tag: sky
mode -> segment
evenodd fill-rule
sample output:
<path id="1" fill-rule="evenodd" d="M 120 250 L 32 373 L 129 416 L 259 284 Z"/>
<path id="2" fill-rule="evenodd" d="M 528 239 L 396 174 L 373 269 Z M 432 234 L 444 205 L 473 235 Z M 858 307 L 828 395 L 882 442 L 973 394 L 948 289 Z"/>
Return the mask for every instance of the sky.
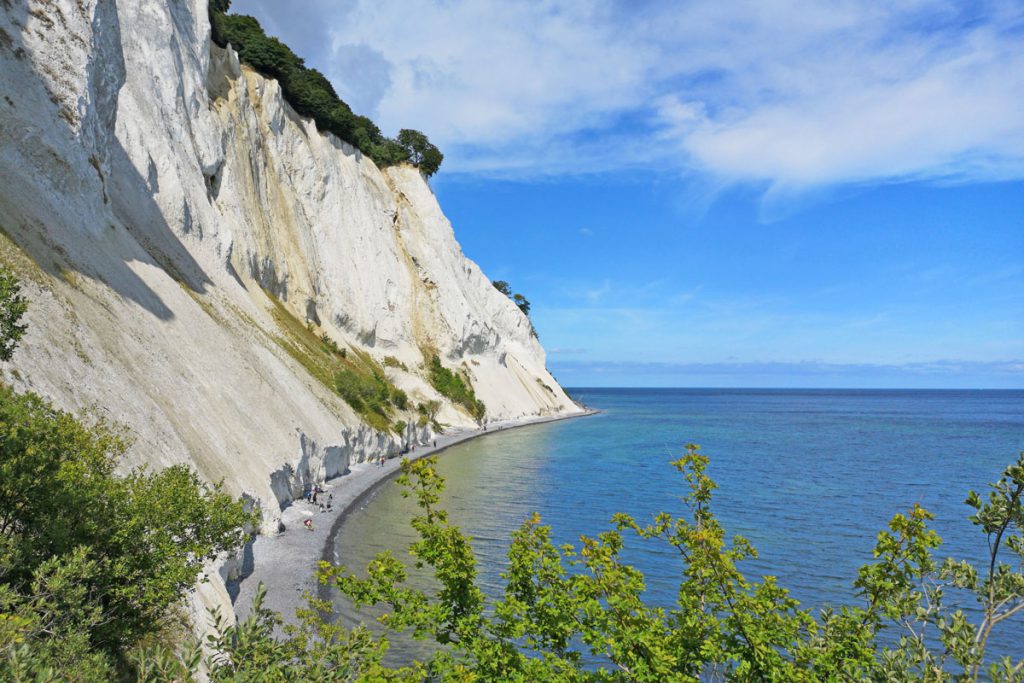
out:
<path id="1" fill-rule="evenodd" d="M 344 100 L 393 136 L 401 127 L 422 130 L 446 155 L 431 184 L 466 254 L 491 278 L 505 280 L 532 303 L 531 315 L 554 375 L 565 386 L 948 388 L 1024 388 L 1024 2 L 721 0 L 619 2 L 439 0 L 303 0 L 233 0 L 232 11 L 251 15 L 328 77 Z"/>

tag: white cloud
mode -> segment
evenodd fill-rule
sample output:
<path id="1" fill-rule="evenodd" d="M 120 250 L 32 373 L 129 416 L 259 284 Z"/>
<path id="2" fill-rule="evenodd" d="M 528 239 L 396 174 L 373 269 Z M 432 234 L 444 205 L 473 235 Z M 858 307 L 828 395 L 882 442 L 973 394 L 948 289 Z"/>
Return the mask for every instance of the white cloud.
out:
<path id="1" fill-rule="evenodd" d="M 925 46 L 882 48 L 871 54 L 865 49 L 842 54 L 821 65 L 807 66 L 807 81 L 771 98 L 757 99 L 727 113 L 711 116 L 702 112 L 703 104 L 684 102 L 670 95 L 661 102 L 660 114 L 669 127 L 671 137 L 704 168 L 726 177 L 767 181 L 783 186 L 802 186 L 864 180 L 926 177 L 977 178 L 1019 177 L 1024 169 L 1024 62 L 1024 49 L 1002 43 L 990 28 L 970 30 L 951 46 L 936 53 Z M 771 70 L 763 76 L 766 84 L 785 80 Z"/>
<path id="2" fill-rule="evenodd" d="M 959 180 L 1024 178 L 1024 8 L 1019 2 L 931 0 L 868 1 L 766 0 L 594 3 L 582 0 L 505 3 L 486 0 L 407 0 L 401 3 L 356 0 L 352 3 L 311 5 L 322 23 L 330 27 L 330 53 L 309 61 L 325 70 L 345 98 L 369 108 L 387 133 L 404 126 L 422 129 L 446 152 L 446 172 L 539 175 L 649 167 L 695 173 L 713 183 L 751 181 L 782 191 L 840 183 L 928 178 Z M 263 0 L 243 0 L 246 6 L 264 6 L 282 28 L 289 18 Z"/>

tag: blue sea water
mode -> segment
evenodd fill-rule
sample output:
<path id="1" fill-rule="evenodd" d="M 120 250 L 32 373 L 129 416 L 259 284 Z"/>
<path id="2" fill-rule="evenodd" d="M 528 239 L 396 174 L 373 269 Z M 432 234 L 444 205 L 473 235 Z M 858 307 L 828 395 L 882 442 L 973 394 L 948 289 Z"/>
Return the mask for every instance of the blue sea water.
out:
<path id="1" fill-rule="evenodd" d="M 449 481 L 443 502 L 454 521 L 472 536 L 486 592 L 498 595 L 509 534 L 536 510 L 552 528 L 556 543 L 575 542 L 581 534 L 593 535 L 606 528 L 613 513 L 624 510 L 642 521 L 662 510 L 682 515 L 683 479 L 670 465 L 688 443 L 698 443 L 711 460 L 708 473 L 720 484 L 712 506 L 729 535 L 742 534 L 756 546 L 761 556 L 744 564 L 748 576 L 774 575 L 806 607 L 855 603 L 852 585 L 858 566 L 870 560 L 876 535 L 893 515 L 919 503 L 936 515 L 933 526 L 945 541 L 938 555 L 969 558 L 980 564 L 987 551 L 985 536 L 966 520 L 970 509 L 962 503 L 969 489 L 982 490 L 1024 449 L 1024 391 L 576 389 L 573 396 L 602 411 L 599 415 L 496 433 L 452 448 L 440 457 L 439 470 Z M 336 539 L 337 560 L 352 568 L 364 567 L 379 550 L 403 551 L 415 538 L 407 522 L 415 510 L 396 485 L 387 485 L 347 518 Z M 675 550 L 656 544 L 631 542 L 626 557 L 646 574 L 649 601 L 671 607 L 678 585 L 680 564 Z M 1024 613 L 999 625 L 990 642 L 989 652 L 1024 657 Z M 370 618 L 338 599 L 339 615 L 349 623 Z M 399 645 L 396 657 L 424 654 L 417 645 Z"/>

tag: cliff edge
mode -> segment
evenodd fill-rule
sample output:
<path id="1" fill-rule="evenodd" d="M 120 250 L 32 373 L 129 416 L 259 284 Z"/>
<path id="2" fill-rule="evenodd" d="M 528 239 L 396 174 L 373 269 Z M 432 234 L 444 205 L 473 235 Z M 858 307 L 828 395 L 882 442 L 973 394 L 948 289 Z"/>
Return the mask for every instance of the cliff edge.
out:
<path id="1" fill-rule="evenodd" d="M 580 411 L 545 369 L 545 356 L 527 318 L 465 257 L 423 176 L 411 166 L 380 169 L 356 150 L 297 115 L 282 98 L 278 84 L 240 65 L 234 52 L 211 44 L 205 0 L 164 3 L 104 0 L 31 0 L 0 4 L 0 255 L 21 278 L 30 301 L 29 332 L 11 364 L 1 367 L 4 382 L 36 391 L 68 410 L 91 411 L 128 426 L 136 438 L 126 465 L 187 463 L 261 506 L 264 531 L 276 531 L 280 511 L 307 482 L 343 473 L 349 464 L 430 436 L 412 406 L 439 400 L 438 422 L 455 426 L 476 424 L 469 412 L 439 394 L 428 381 L 430 356 L 465 379 L 487 407 L 486 420 L 507 420 Z M 341 397 L 317 353 L 381 370 L 388 384 L 408 395 L 408 409 L 393 408 L 392 429 L 374 428 Z M 321 338 L 335 350 L 315 349 Z"/>

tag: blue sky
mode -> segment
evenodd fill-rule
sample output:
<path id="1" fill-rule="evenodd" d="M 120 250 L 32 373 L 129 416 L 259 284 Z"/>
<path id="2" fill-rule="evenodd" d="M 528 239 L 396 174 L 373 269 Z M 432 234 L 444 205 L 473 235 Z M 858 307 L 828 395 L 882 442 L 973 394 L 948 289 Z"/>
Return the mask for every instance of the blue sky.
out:
<path id="1" fill-rule="evenodd" d="M 424 130 L 447 156 L 432 185 L 468 256 L 527 296 L 554 375 L 567 386 L 1024 387 L 1024 39 L 1024 2 L 807 2 L 796 0 L 589 3 L 571 2 L 500 3 L 471 0 L 380 2 L 234 0 L 232 11 L 252 14 L 332 80 L 342 97 L 392 135 L 402 126 Z"/>

